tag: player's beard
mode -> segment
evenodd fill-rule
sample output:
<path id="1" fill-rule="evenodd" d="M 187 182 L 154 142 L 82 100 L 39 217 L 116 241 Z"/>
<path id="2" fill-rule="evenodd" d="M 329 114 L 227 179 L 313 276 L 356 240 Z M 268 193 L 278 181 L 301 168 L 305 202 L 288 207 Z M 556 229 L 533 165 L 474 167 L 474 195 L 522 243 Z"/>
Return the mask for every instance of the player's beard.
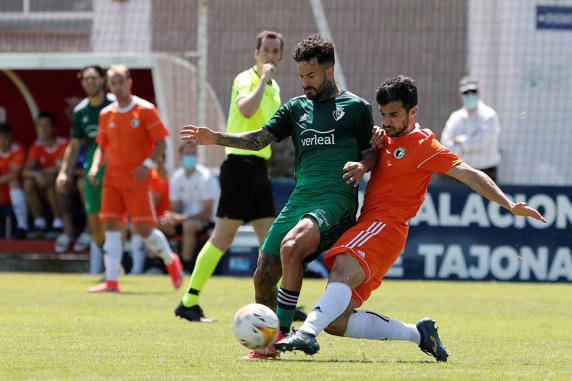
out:
<path id="1" fill-rule="evenodd" d="M 336 89 L 337 89 L 335 83 L 331 81 L 326 80 L 317 88 L 310 86 L 305 87 L 304 90 L 305 94 L 309 99 L 313 101 L 317 101 L 324 100 L 325 97 L 329 97 L 330 93 L 334 94 Z M 313 90 L 313 93 L 309 93 L 309 90 Z"/>
<path id="2" fill-rule="evenodd" d="M 308 99 L 312 100 L 313 101 L 318 101 L 321 97 L 323 93 L 324 85 L 324 84 L 321 85 L 319 89 L 309 86 L 304 88 L 304 92 Z"/>
<path id="3" fill-rule="evenodd" d="M 104 89 L 101 87 L 95 87 L 92 89 L 86 90 L 86 93 L 88 97 L 94 97 L 104 92 Z"/>
<path id="4" fill-rule="evenodd" d="M 396 128 L 384 125 L 383 127 L 385 131 L 389 137 L 398 137 L 404 135 L 404 133 L 408 128 L 410 119 L 408 114 L 405 119 L 400 128 Z"/>

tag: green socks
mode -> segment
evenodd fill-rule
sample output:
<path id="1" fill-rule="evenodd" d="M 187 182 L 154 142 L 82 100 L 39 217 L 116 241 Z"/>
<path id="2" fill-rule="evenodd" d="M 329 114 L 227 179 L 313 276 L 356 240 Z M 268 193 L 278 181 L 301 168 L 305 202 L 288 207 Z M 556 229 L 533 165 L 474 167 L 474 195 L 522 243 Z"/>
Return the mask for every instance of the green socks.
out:
<path id="1" fill-rule="evenodd" d="M 187 290 L 182 299 L 182 304 L 186 307 L 190 307 L 198 304 L 199 294 L 208 280 L 211 276 L 224 253 L 215 246 L 209 241 L 203 246 L 203 247 L 198 255 L 194 269 L 191 276 Z"/>
<path id="2" fill-rule="evenodd" d="M 298 300 L 300 293 L 299 291 L 295 291 L 289 290 L 283 288 L 279 288 L 277 298 L 277 308 L 276 313 L 279 320 L 279 325 L 281 330 L 284 335 L 287 335 L 290 331 L 291 326 L 293 321 L 295 310 Z"/>

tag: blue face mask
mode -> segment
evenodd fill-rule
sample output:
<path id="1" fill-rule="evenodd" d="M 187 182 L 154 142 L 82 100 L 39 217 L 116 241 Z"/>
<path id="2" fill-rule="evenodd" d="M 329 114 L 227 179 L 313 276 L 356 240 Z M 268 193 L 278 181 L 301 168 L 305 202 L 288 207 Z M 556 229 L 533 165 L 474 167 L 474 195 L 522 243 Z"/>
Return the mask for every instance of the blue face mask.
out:
<path id="1" fill-rule="evenodd" d="M 198 162 L 198 159 L 196 155 L 184 155 L 182 158 L 182 164 L 185 169 L 187 169 L 191 170 L 195 168 Z"/>
<path id="2" fill-rule="evenodd" d="M 463 107 L 467 109 L 474 109 L 477 107 L 479 98 L 477 94 L 475 93 L 469 93 L 467 94 L 463 94 Z"/>

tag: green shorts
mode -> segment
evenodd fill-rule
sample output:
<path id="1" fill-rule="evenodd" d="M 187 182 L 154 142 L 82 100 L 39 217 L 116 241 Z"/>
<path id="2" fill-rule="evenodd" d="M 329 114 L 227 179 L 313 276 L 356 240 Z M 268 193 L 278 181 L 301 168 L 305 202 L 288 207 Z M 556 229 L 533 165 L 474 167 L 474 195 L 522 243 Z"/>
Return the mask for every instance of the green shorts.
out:
<path id="1" fill-rule="evenodd" d="M 265 238 L 261 251 L 275 256 L 279 256 L 281 243 L 288 232 L 297 225 L 302 218 L 310 217 L 318 223 L 320 231 L 320 243 L 317 251 L 312 255 L 308 257 L 306 261 L 309 262 L 314 259 L 322 252 L 332 246 L 345 231 L 355 224 L 355 217 L 357 210 L 357 198 L 353 198 L 345 194 L 322 196 L 320 200 L 309 200 L 302 197 L 297 198 L 294 193 L 288 202 L 277 217 Z"/>
<path id="2" fill-rule="evenodd" d="M 94 214 L 99 213 L 101 209 L 102 189 L 102 183 L 105 170 L 101 169 L 96 177 L 100 185 L 92 185 L 87 176 L 87 172 L 85 169 L 83 175 L 85 187 L 85 204 L 87 214 Z"/>

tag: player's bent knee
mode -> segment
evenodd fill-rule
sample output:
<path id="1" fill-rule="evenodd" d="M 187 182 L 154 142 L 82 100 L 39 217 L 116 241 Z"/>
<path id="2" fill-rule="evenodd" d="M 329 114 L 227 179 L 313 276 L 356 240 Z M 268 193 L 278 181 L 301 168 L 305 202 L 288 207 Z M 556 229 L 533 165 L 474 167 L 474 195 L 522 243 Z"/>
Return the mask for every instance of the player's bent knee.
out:
<path id="1" fill-rule="evenodd" d="M 297 264 L 303 262 L 306 256 L 306 252 L 300 248 L 294 239 L 287 239 L 282 242 L 280 249 L 280 255 L 282 263 L 287 264 L 292 263 Z"/>
<path id="2" fill-rule="evenodd" d="M 347 319 L 344 319 L 342 315 L 328 326 L 329 327 L 326 327 L 325 331 L 329 334 L 337 336 L 344 336 L 347 326 Z"/>

